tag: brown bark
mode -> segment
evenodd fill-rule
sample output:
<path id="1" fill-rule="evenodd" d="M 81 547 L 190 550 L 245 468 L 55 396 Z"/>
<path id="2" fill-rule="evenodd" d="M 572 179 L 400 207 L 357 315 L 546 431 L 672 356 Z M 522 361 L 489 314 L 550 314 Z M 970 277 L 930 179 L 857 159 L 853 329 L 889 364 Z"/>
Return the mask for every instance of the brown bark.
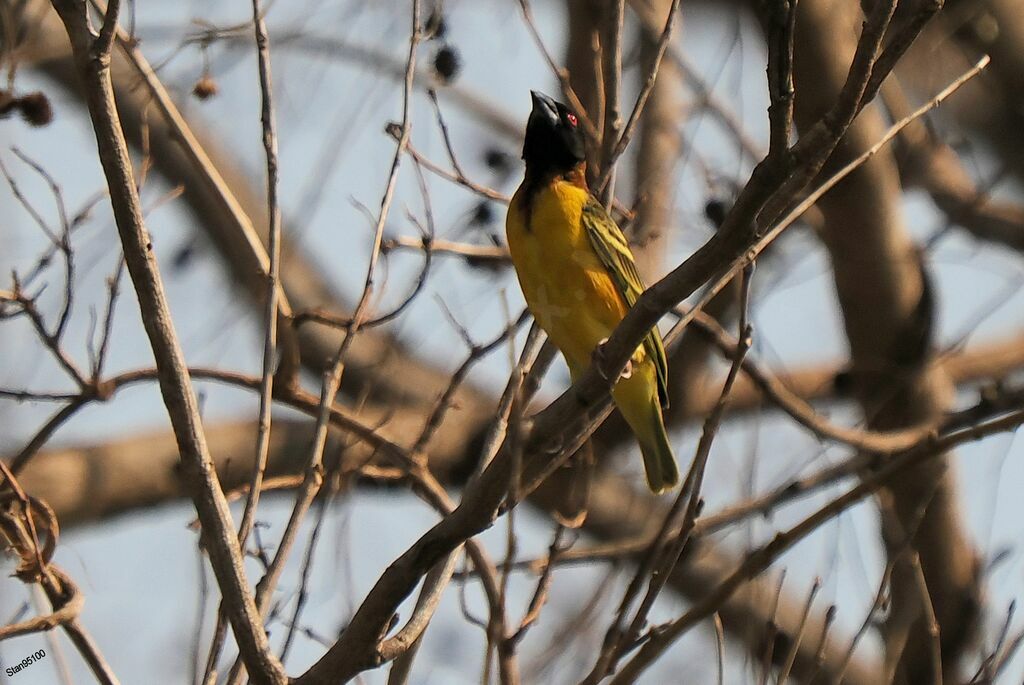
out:
<path id="1" fill-rule="evenodd" d="M 601 42 L 602 22 L 609 2 L 604 0 L 597 2 L 590 0 L 567 0 L 567 23 L 568 35 L 566 47 L 565 64 L 571 85 L 590 119 L 600 125 L 604 117 L 604 103 Z M 588 181 L 593 183 L 599 168 L 599 145 L 588 145 Z"/>
<path id="2" fill-rule="evenodd" d="M 1024 206 L 989 196 L 988 192 L 978 186 L 953 148 L 923 122 L 917 122 L 902 133 L 898 140 L 896 155 L 903 185 L 920 187 L 929 193 L 936 206 L 945 213 L 951 223 L 961 227 L 980 240 L 1002 245 L 1024 254 Z M 890 81 L 882 88 L 886 107 L 895 119 L 905 116 L 910 108 L 903 91 L 896 82 Z"/>
<path id="3" fill-rule="evenodd" d="M 1006 339 L 972 346 L 961 352 L 951 351 L 934 362 L 956 387 L 990 384 L 998 381 L 1024 366 L 1024 340 L 1018 337 L 1010 337 Z M 778 374 L 777 378 L 794 394 L 809 402 L 823 403 L 843 401 L 849 398 L 839 376 L 848 373 L 845 364 L 838 361 L 816 367 L 808 367 Z M 765 399 L 749 378 L 741 377 L 737 381 L 730 397 L 730 410 L 733 416 L 766 408 Z M 680 408 L 681 418 L 686 419 L 706 414 L 716 402 L 720 382 L 705 380 L 702 386 L 694 389 L 686 406 Z"/>
<path id="4" fill-rule="evenodd" d="M 930 88 L 983 54 L 991 54 L 992 62 L 987 74 L 966 87 L 962 98 L 952 102 L 945 112 L 958 125 L 969 129 L 988 144 L 988 150 L 1019 179 L 1024 175 L 1024 139 L 1020 134 L 1024 121 L 1022 103 L 1024 63 L 1024 4 L 1019 0 L 947 0 L 938 20 L 923 33 L 921 39 L 912 47 L 899 71 L 900 79 L 916 97 L 926 97 Z"/>
<path id="5" fill-rule="evenodd" d="M 968 2 L 964 0 L 947 0 L 945 15 L 948 20 L 944 26 L 963 44 L 992 57 L 992 70 L 990 78 L 998 83 L 997 92 L 1003 106 L 997 108 L 1000 114 L 1018 122 L 1024 119 L 1024 51 L 1020 50 L 1024 42 L 1024 3 L 1019 0 L 985 0 Z"/>
<path id="6" fill-rule="evenodd" d="M 938 416 L 950 406 L 951 383 L 934 362 L 930 347 L 934 304 L 924 265 L 905 228 L 900 209 L 901 189 L 892 155 L 883 151 L 858 169 L 819 203 L 825 219 L 822 236 L 831 258 L 852 359 L 855 390 L 871 428 L 884 430 L 908 426 Z M 960 516 L 955 477 L 946 459 L 939 459 L 910 471 L 882 495 L 883 533 L 891 554 L 903 546 L 906 535 L 916 530 L 912 545 L 918 552 L 941 629 L 944 681 L 953 682 L 978 620 L 979 592 L 976 557 Z M 828 0 L 808 0 L 799 4 L 795 53 L 796 121 L 798 128 L 807 129 L 830 107 L 845 79 L 860 14 L 851 3 Z M 888 657 L 897 669 L 897 682 L 932 682 L 930 643 L 918 593 L 906 564 L 900 564 L 894 576 L 892 617 L 886 627 Z M 868 109 L 856 121 L 829 163 L 838 166 L 850 160 L 880 137 L 885 128 L 876 110 Z"/>
<path id="7" fill-rule="evenodd" d="M 91 446 L 45 451 L 36 456 L 25 469 L 21 481 L 29 492 L 36 493 L 53 507 L 63 527 L 102 523 L 120 515 L 132 513 L 140 509 L 169 504 L 186 496 L 177 456 L 177 447 L 172 435 L 161 433 L 131 436 Z M 209 448 L 215 459 L 221 485 L 227 491 L 243 487 L 251 473 L 256 431 L 252 422 L 219 425 L 207 431 Z M 312 431 L 312 423 L 274 420 L 266 477 L 300 474 L 305 463 Z"/>
<path id="8" fill-rule="evenodd" d="M 667 58 L 661 64 L 649 98 L 642 113 L 634 164 L 636 212 L 628 235 L 640 273 L 649 282 L 654 282 L 662 275 L 671 232 L 677 227 L 674 214 L 678 175 L 676 169 L 682 150 L 681 128 L 684 118 L 684 110 L 681 93 L 682 77 L 676 64 Z M 641 32 L 638 76 L 641 83 L 649 71 L 657 50 L 657 36 Z M 671 0 L 659 0 L 652 4 L 652 22 L 659 27 L 665 25 L 667 12 L 671 6 Z"/>

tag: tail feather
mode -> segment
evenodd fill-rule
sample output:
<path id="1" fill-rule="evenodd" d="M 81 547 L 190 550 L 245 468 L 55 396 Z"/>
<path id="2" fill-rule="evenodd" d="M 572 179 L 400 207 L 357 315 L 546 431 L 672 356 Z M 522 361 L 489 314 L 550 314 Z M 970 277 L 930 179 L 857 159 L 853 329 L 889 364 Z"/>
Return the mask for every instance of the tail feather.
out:
<path id="1" fill-rule="evenodd" d="M 642 437 L 638 432 L 637 436 L 643 458 L 646 477 L 650 490 L 656 494 L 660 494 L 674 488 L 679 482 L 680 475 L 677 464 L 667 437 L 660 411 L 654 410 L 654 425 L 648 433 Z"/>
<path id="2" fill-rule="evenodd" d="M 679 471 L 669 443 L 663 420 L 656 383 L 654 364 L 642 363 L 635 368 L 632 376 L 620 380 L 612 391 L 616 404 L 637 438 L 642 453 L 647 480 L 651 490 L 658 494 L 674 488 L 679 483 Z"/>

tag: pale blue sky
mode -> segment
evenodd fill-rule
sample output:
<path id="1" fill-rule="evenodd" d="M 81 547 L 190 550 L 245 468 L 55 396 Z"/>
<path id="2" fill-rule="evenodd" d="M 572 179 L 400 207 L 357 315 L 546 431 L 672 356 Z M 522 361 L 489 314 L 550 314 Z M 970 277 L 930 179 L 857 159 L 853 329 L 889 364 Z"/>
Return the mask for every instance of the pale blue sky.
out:
<path id="1" fill-rule="evenodd" d="M 303 246 L 341 291 L 351 296 L 362 283 L 371 228 L 352 200 L 377 207 L 394 145 L 383 133 L 384 122 L 400 117 L 401 87 L 389 78 L 332 58 L 274 45 L 275 32 L 294 28 L 388 51 L 401 61 L 407 48 L 407 4 L 315 0 L 293 6 L 276 2 L 268 15 L 280 129 L 282 198 L 289 229 L 301 233 Z M 187 682 L 198 602 L 199 563 L 190 505 L 176 504 L 118 519 L 107 525 L 71 530 L 62 537 L 56 560 L 78 581 L 86 596 L 85 622 L 124 683 Z M 303 622 L 329 638 L 384 567 L 434 520 L 434 514 L 409 495 L 374 492 L 358 494 L 330 510 Z M 168 283 L 173 314 L 190 363 L 259 372 L 256 319 L 229 285 L 213 252 L 201 241 L 188 268 L 171 271 L 172 258 L 193 239 L 194 220 L 177 202 L 154 208 L 148 222 Z M 845 351 L 825 256 L 811 235 L 793 234 L 757 275 L 765 285 L 755 298 L 756 354 L 781 369 L 838 359 Z M 448 2 L 449 38 L 464 57 L 459 83 L 524 122 L 532 87 L 554 92 L 553 79 L 522 24 L 515 1 Z M 1017 543 L 1024 532 L 1024 515 L 1016 492 L 1024 481 L 1024 448 L 1008 434 L 958 451 L 965 515 L 983 555 L 1008 547 L 1010 555 L 990 576 L 991 629 L 1019 590 L 1024 561 Z M 947 345 L 977 325 L 977 341 L 1017 331 L 1024 316 L 1020 259 L 954 234 L 940 242 L 934 255 L 941 304 L 940 341 Z M 881 572 L 877 525 L 871 506 L 862 505 L 831 523 L 776 564 L 788 568 L 787 587 L 801 597 L 816 575 L 825 580 L 818 605 L 839 604 L 838 628 L 848 636 L 862 619 Z M 457 261 L 441 259 L 426 292 L 394 328 L 420 355 L 453 369 L 465 353 L 440 314 L 437 297 L 482 341 L 502 326 L 500 291 L 518 312 L 522 300 L 509 272 L 476 271 Z M 209 53 L 221 95 L 202 104 L 187 95 L 202 66 L 195 46 L 182 49 L 160 72 L 190 117 L 213 130 L 263 184 L 255 59 L 252 50 L 214 44 Z M 52 96 L 58 119 L 48 128 L 34 131 L 13 120 L 0 124 L 0 154 L 30 196 L 53 217 L 46 189 L 6 150 L 14 144 L 55 174 L 73 211 L 102 187 L 86 116 L 64 93 L 25 70 L 17 82 L 22 89 L 42 88 Z M 765 140 L 763 50 L 751 25 L 698 5 L 685 13 L 682 47 L 757 140 Z M 736 476 L 756 453 L 758 488 L 767 488 L 814 464 L 842 456 L 772 414 L 730 424 L 716 442 L 704 491 L 710 512 L 742 496 Z M 665 266 L 675 265 L 709 234 L 701 212 L 708 188 L 698 158 L 722 179 L 743 180 L 747 171 L 712 120 L 683 128 L 693 147 L 681 174 L 676 211 L 680 228 Z M 463 622 L 455 593 L 449 594 L 419 656 L 419 683 L 477 683 L 483 647 L 483 634 Z M 248 20 L 251 6 L 238 1 L 175 3 L 136 1 L 141 47 L 154 64 L 166 60 L 197 19 L 225 25 Z M 90 306 L 103 302 L 103 281 L 116 260 L 116 233 L 103 203 L 73 240 L 79 254 L 78 306 L 67 336 L 69 350 L 84 361 Z M 53 444 L 79 444 L 167 426 L 156 386 L 128 390 L 109 405 L 88 408 L 61 430 Z M 0 343 L 0 385 L 54 389 L 66 383 L 26 329 L 6 323 Z M 525 659 L 560 640 L 559 620 L 578 608 L 606 569 L 559 570 L 548 611 L 524 644 Z M 470 177 L 510 192 L 515 178 L 502 183 L 484 165 L 480 150 L 495 137 L 445 100 L 441 102 L 463 167 Z M 1 228 L 0 272 L 29 268 L 43 239 L 4 187 L 0 189 L 8 220 Z M 152 364 L 128 288 L 119 305 L 109 369 L 113 372 Z M 714 640 L 706 627 L 695 631 L 643 682 L 658 683 L 669 671 L 702 683 L 714 673 L 710 655 Z M 474 238 L 464 227 L 477 198 L 437 178 L 429 182 L 440 234 Z M 12 452 L 35 431 L 52 407 L 0 402 L 0 451 Z M 255 415 L 254 395 L 203 384 L 205 418 L 210 422 Z M 412 142 L 433 160 L 446 158 L 427 97 L 415 97 Z M 415 235 L 405 212 L 422 213 L 414 176 L 406 163 L 388 228 L 392 234 Z M 556 56 L 564 38 L 562 3 L 536 0 L 534 10 L 542 33 Z M 549 542 L 549 524 L 530 512 L 517 518 L 523 556 L 542 553 Z M 834 490 L 751 524 L 758 541 L 795 521 Z M 403 255 L 388 261 L 385 302 L 401 299 L 419 260 Z M 910 195 L 906 217 L 914 236 L 925 238 L 943 222 L 924 198 Z M 26 599 L 25 589 L 12 578 L 0 584 L 0 619 L 6 620 Z M 281 530 L 291 499 L 270 497 L 259 512 L 271 535 Z M 508 371 L 506 353 L 485 360 L 473 380 L 497 387 Z M 0 655 L 6 664 L 45 644 L 39 636 L 0 642 Z M 300 637 L 287 664 L 297 674 L 323 651 L 316 642 Z M 9 679 L 17 684 L 54 682 L 52 659 Z M 681 461 L 688 462 L 697 434 L 691 427 L 673 437 Z M 322 154 L 336 154 L 333 170 L 311 181 L 309 169 Z M 301 213 L 303 200 L 316 185 L 323 185 L 322 203 L 312 215 Z M 730 647 L 730 682 L 743 682 L 745 672 L 737 647 Z M 513 585 L 513 606 L 525 607 L 533 585 L 519 579 Z M 89 682 L 83 665 L 65 644 L 64 652 L 77 682 Z M 144 197 L 151 205 L 169 190 L 154 176 Z M 500 559 L 504 523 L 484 536 Z M 641 482 L 633 457 L 622 460 L 624 477 Z M 683 606 L 675 599 L 663 602 L 655 613 L 666 618 Z M 350 129 L 339 151 L 323 150 L 344 129 Z M 725 538 L 728 545 L 746 545 L 745 528 Z M 282 594 L 296 589 L 295 566 L 281 585 Z M 499 146 L 517 158 L 519 145 L 502 139 Z M 559 664 L 583 668 L 570 651 Z M 431 43 L 419 51 L 425 64 L 435 48 Z M 494 230 L 501 234 L 502 209 L 497 206 Z M 628 187 L 629 172 L 620 175 L 620 190 Z M 549 387 L 565 382 L 559 371 Z M 384 682 L 380 671 L 366 682 Z M 278 623 L 271 637 L 284 636 Z"/>

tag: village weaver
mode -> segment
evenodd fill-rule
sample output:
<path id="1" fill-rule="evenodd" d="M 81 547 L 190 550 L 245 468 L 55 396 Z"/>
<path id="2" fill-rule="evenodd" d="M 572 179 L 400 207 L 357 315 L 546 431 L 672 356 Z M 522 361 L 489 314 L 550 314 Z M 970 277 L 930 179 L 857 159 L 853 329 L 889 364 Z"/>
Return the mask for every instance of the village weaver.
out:
<path id="1" fill-rule="evenodd" d="M 506 223 L 509 251 L 527 304 L 535 320 L 566 359 L 573 380 L 578 379 L 645 288 L 624 235 L 600 202 L 590 194 L 586 181 L 585 142 L 576 114 L 564 105 L 538 92 L 532 92 L 533 106 L 527 125 L 523 153 L 526 176 L 510 202 Z M 667 406 L 667 361 L 659 332 L 656 327 L 648 333 L 612 390 L 613 400 L 638 440 L 650 489 L 657 494 L 673 488 L 680 478 L 663 422 L 662 408 Z"/>

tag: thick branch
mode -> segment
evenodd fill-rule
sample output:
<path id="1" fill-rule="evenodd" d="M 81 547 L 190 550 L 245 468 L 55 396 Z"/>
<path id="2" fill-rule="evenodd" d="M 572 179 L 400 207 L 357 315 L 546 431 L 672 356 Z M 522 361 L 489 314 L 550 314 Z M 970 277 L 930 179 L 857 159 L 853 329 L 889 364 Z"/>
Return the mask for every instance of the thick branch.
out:
<path id="1" fill-rule="evenodd" d="M 938 419 L 949 406 L 951 395 L 949 382 L 932 359 L 934 301 L 924 264 L 907 231 L 901 212 L 902 191 L 892 155 L 886 150 L 865 163 L 818 203 L 825 218 L 822 235 L 832 261 L 838 296 L 851 349 L 855 395 L 863 407 L 870 429 L 891 430 Z M 942 458 L 906 471 L 887 486 L 882 497 L 885 538 L 895 546 L 903 545 L 908 530 L 919 530 L 915 542 L 942 627 L 945 678 L 953 682 L 959 658 L 969 645 L 968 638 L 977 619 L 978 595 L 975 554 L 960 516 L 955 479 Z M 852 41 L 843 39 L 860 19 L 858 8 L 843 2 L 807 2 L 798 4 L 796 68 L 796 123 L 802 132 L 813 128 L 839 92 L 854 48 Z M 919 594 L 911 575 L 897 571 L 893 588 L 894 617 L 907 610 L 915 618 L 901 665 L 908 682 L 930 682 L 933 676 L 926 621 L 921 620 Z M 840 165 L 857 156 L 882 134 L 885 126 L 875 110 L 865 110 L 850 129 L 829 164 Z M 910 524 L 923 506 L 926 516 L 918 528 Z M 890 643 L 890 653 L 902 646 Z"/>

